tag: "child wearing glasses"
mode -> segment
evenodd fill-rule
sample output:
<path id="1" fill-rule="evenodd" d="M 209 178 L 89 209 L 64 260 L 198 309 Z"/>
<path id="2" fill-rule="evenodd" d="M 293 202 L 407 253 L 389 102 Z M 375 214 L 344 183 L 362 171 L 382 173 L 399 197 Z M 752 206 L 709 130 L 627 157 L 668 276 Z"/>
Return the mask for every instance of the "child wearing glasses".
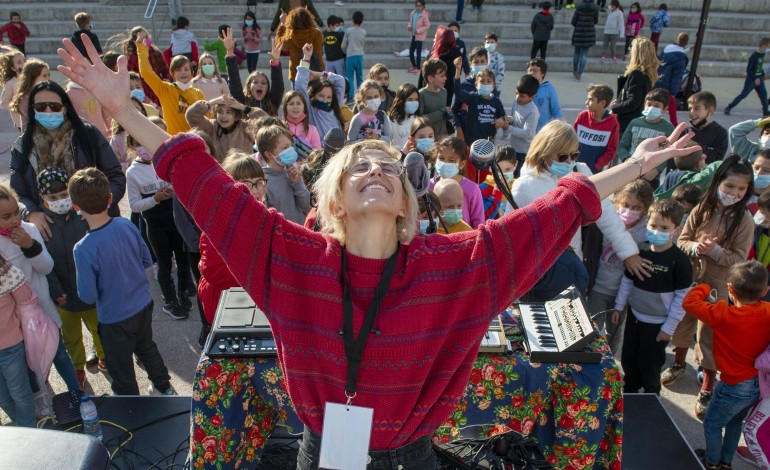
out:
<path id="1" fill-rule="evenodd" d="M 667 112 L 670 98 L 670 94 L 667 89 L 655 88 L 646 95 L 642 116 L 631 121 L 623 133 L 619 144 L 618 153 L 618 161 L 624 161 L 632 155 L 639 143 L 646 139 L 670 134 L 675 127 L 669 122 L 663 119 L 663 115 Z M 657 177 L 664 170 L 666 165 L 664 164 L 642 176 L 652 184 L 655 189 L 659 184 Z"/>
<path id="2" fill-rule="evenodd" d="M 158 178 L 152 165 L 152 155 L 136 143 L 133 137 L 127 136 L 128 153 L 136 157 L 126 173 L 127 191 L 131 212 L 140 212 L 146 224 L 148 239 L 157 259 L 158 271 L 158 281 L 164 301 L 162 311 L 175 320 L 185 320 L 193 306 L 186 293 L 193 290 L 193 284 L 188 259 L 184 249 L 184 242 L 174 223 L 172 202 L 173 188 L 167 183 Z M 178 281 L 176 289 L 172 278 L 172 257 L 176 260 Z M 164 121 L 156 116 L 149 119 L 160 127 L 165 128 Z"/>
<path id="3" fill-rule="evenodd" d="M 306 186 L 297 165 L 298 153 L 294 146 L 294 136 L 286 127 L 275 125 L 260 128 L 256 137 L 259 154 L 268 163 L 264 170 L 266 178 L 269 183 L 266 196 L 266 205 L 282 213 L 287 220 L 303 225 L 306 217 L 311 208 L 310 192 Z"/>
<path id="4" fill-rule="evenodd" d="M 200 260 L 199 264 L 201 275 L 198 287 L 198 293 L 205 317 L 209 324 L 213 323 L 214 318 L 221 293 L 225 290 L 239 285 L 227 267 L 224 261 L 205 234 L 201 234 L 200 241 Z M 264 202 L 267 189 L 267 182 L 264 171 L 255 158 L 246 153 L 236 152 L 231 152 L 222 163 L 223 169 L 238 183 L 244 184 L 257 201 Z"/>

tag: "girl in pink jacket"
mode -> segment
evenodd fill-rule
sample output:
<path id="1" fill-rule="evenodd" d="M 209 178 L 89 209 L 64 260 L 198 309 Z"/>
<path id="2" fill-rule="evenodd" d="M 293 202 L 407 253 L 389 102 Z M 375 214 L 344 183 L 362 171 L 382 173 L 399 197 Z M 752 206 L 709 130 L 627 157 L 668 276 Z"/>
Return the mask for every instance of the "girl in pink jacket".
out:
<path id="1" fill-rule="evenodd" d="M 419 73 L 420 67 L 423 41 L 426 39 L 427 33 L 430 27 L 429 14 L 425 9 L 425 4 L 424 0 L 416 0 L 415 8 L 410 14 L 410 19 L 406 29 L 411 33 L 411 39 L 409 55 L 412 67 L 407 71 L 411 73 Z"/>

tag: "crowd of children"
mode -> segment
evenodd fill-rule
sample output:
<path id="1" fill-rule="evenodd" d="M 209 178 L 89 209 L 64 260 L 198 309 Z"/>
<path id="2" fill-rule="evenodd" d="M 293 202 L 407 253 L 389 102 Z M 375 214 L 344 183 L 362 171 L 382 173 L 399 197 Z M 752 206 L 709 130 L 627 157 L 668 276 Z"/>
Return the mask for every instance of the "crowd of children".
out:
<path id="1" fill-rule="evenodd" d="M 364 77 L 366 35 L 363 12 L 355 12 L 347 29 L 343 18 L 330 16 L 322 33 L 307 10 L 293 10 L 282 17 L 263 73 L 258 62 L 263 36 L 255 13 L 247 12 L 238 26 L 220 25 L 216 40 L 203 42 L 201 54 L 187 18 L 178 16 L 165 59 L 142 26 L 131 29 L 119 47 L 129 64 L 132 105 L 171 134 L 192 131 L 204 138 L 208 152 L 260 201 L 295 223 L 314 225 L 314 179 L 338 130 L 345 136 L 339 144 L 381 139 L 406 154 L 422 154 L 431 176 L 429 196 L 421 203 L 420 231 L 424 234 L 466 232 L 542 196 L 569 172 L 596 173 L 629 158 L 643 140 L 672 133 L 670 108 L 687 59 L 687 35 L 663 49 L 657 74 L 639 58 L 654 53 L 660 31 L 670 23 L 665 3 L 652 18 L 653 45 L 639 34 L 645 22 L 639 3 L 632 3 L 626 17 L 618 0 L 609 1 L 603 59 L 632 56 L 625 83 L 637 83 L 634 109 L 620 108 L 616 95 L 629 100 L 626 84 L 616 91 L 606 84 L 588 84 L 585 108 L 573 123 L 564 123 L 557 89 L 547 79 L 546 51 L 553 24 L 548 1 L 532 20 L 532 58 L 517 79 L 515 96 L 500 96 L 507 65 L 499 47 L 503 39 L 491 31 L 467 53 L 458 22 L 438 27 L 432 52 L 424 61 L 421 47 L 432 25 L 425 1 L 417 0 L 405 27 L 411 39 L 409 72 L 419 73 L 422 85 L 392 84 L 387 66 L 375 63 Z M 86 364 L 109 372 L 115 394 L 138 394 L 133 355 L 143 363 L 155 391 L 174 395 L 168 372 L 152 338 L 153 303 L 145 270 L 154 265 L 163 300 L 161 311 L 180 321 L 188 317 L 196 295 L 202 324 L 199 345 L 206 341 L 220 291 L 235 285 L 222 260 L 174 196 L 174 189 L 155 175 L 150 154 L 115 124 L 88 92 L 71 82 L 64 97 L 41 90 L 50 78 L 48 65 L 25 55 L 24 42 L 29 32 L 16 11 L 0 32 L 8 35 L 12 49 L 0 56 L 1 103 L 21 133 L 16 153 L 29 155 L 21 200 L 41 200 L 38 208 L 24 210 L 13 187 L 0 187 L 0 351 L 8 360 L 0 363 L 0 405 L 17 425 L 33 426 L 35 414 L 45 415 L 45 386 L 21 373 L 25 343 L 20 311 L 46 319 L 61 332 L 53 364 L 71 390 L 86 387 Z M 586 303 L 623 366 L 626 392 L 659 392 L 685 374 L 685 359 L 694 337 L 703 380 L 694 408 L 697 417 L 703 419 L 707 446 L 701 457 L 708 468 L 726 468 L 735 453 L 743 417 L 759 398 L 757 358 L 770 343 L 767 291 L 770 203 L 770 119 L 748 120 L 726 130 L 713 119 L 718 104 L 713 94 L 703 90 L 687 100 L 691 129 L 701 150 L 648 172 L 603 203 L 604 213 L 597 224 L 601 241 L 572 240 L 573 250 L 593 267 Z M 77 139 L 56 141 L 56 131 L 77 117 L 101 133 L 99 152 L 125 172 L 119 192 L 115 179 L 89 164 Z M 727 114 L 754 88 L 768 114 L 762 60 L 770 42 L 765 37 L 749 61 L 744 92 L 724 109 Z M 479 139 L 498 143 L 495 155 L 507 191 L 469 158 L 469 150 Z M 102 51 L 88 13 L 77 13 L 73 44 L 86 53 L 80 34 L 88 35 L 98 52 Z M 114 208 L 125 191 L 134 223 L 117 216 Z M 93 336 L 95 349 L 89 356 L 83 345 L 82 321 Z M 576 52 L 576 79 L 582 72 L 583 50 Z M 668 343 L 674 347 L 674 362 L 665 368 Z M 248 76 L 241 82 L 240 59 L 245 59 Z M 281 63 L 282 50 L 290 55 L 288 71 Z M 626 39 L 624 54 L 616 51 L 616 41 Z M 43 147 L 56 157 L 37 159 Z M 106 66 L 121 67 L 105 53 Z M 750 138 L 759 127 L 759 141 Z"/>

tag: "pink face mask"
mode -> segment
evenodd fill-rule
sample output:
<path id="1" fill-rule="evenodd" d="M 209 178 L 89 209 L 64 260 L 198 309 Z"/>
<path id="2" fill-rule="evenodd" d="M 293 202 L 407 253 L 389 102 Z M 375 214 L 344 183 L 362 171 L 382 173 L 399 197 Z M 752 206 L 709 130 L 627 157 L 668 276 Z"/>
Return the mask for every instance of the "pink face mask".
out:
<path id="1" fill-rule="evenodd" d="M 15 228 L 19 228 L 21 225 L 21 219 L 18 224 L 16 226 L 8 228 L 0 228 L 0 236 L 7 237 L 5 238 L 10 238 L 12 232 Z"/>
<path id="2" fill-rule="evenodd" d="M 620 208 L 617 212 L 620 218 L 625 225 L 630 225 L 635 223 L 641 218 L 641 214 L 639 211 L 631 210 L 627 208 Z"/>

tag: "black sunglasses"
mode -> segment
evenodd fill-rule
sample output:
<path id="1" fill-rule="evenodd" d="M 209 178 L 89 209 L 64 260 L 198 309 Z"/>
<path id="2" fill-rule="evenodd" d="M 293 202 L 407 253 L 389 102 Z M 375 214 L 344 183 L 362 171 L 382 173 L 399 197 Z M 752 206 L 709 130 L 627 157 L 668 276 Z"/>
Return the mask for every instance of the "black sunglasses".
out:
<path id="1" fill-rule="evenodd" d="M 63 103 L 49 102 L 38 102 L 33 105 L 33 109 L 37 112 L 41 113 L 49 109 L 53 112 L 60 112 L 63 107 Z"/>
<path id="2" fill-rule="evenodd" d="M 579 151 L 575 151 L 567 154 L 560 154 L 557 156 L 559 162 L 564 163 L 568 161 L 566 160 L 576 161 L 579 157 L 580 153 Z"/>

